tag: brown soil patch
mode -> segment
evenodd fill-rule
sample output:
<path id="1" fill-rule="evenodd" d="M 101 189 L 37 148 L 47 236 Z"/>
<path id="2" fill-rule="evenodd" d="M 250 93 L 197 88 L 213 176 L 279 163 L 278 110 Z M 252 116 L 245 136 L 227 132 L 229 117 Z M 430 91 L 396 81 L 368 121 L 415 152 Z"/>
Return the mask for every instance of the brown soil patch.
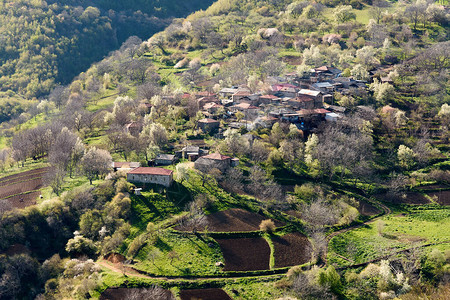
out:
<path id="1" fill-rule="evenodd" d="M 294 56 L 286 56 L 282 58 L 283 62 L 287 63 L 291 65 L 301 65 L 302 61 L 302 57 Z"/>
<path id="2" fill-rule="evenodd" d="M 360 200 L 358 210 L 361 215 L 366 216 L 371 216 L 379 214 L 381 211 L 377 208 L 368 202 L 363 200 Z"/>
<path id="3" fill-rule="evenodd" d="M 17 195 L 4 199 L 10 204 L 12 208 L 17 208 L 22 209 L 31 205 L 36 205 L 36 201 L 37 197 L 42 193 L 40 191 L 36 191 L 30 193 Z"/>
<path id="4" fill-rule="evenodd" d="M 289 211 L 285 211 L 285 213 L 291 216 L 301 219 L 301 213 L 299 211 L 293 210 L 287 210 Z"/>
<path id="5" fill-rule="evenodd" d="M 433 198 L 437 202 L 441 205 L 446 205 L 446 206 L 450 205 L 450 190 L 445 190 L 447 191 L 443 191 L 428 193 L 427 195 Z"/>
<path id="6" fill-rule="evenodd" d="M 35 178 L 28 181 L 21 182 L 15 183 L 0 187 L 0 199 L 2 199 L 12 195 L 15 195 L 29 191 L 36 190 L 42 187 L 43 185 L 43 181 L 42 177 L 38 178 Z"/>
<path id="7" fill-rule="evenodd" d="M 430 185 L 418 187 L 418 189 L 423 190 L 427 190 L 444 189 L 448 189 L 449 187 L 450 186 L 443 185 L 433 184 L 435 185 Z"/>
<path id="8" fill-rule="evenodd" d="M 274 237 L 272 240 L 274 245 L 275 265 L 276 268 L 286 267 L 291 266 L 303 264 L 311 260 L 312 247 L 308 239 L 303 234 L 299 233 L 290 233 L 280 237 Z"/>
<path id="9" fill-rule="evenodd" d="M 10 256 L 22 254 L 30 254 L 31 252 L 25 245 L 21 244 L 13 244 L 6 250 L 3 253 L 7 255 L 8 256 Z"/>
<path id="10" fill-rule="evenodd" d="M 219 212 L 207 216 L 208 222 L 208 231 L 219 232 L 246 231 L 254 231 L 259 230 L 259 226 L 262 220 L 268 219 L 265 216 L 251 212 L 246 211 L 242 209 L 231 209 Z M 278 227 L 284 225 L 284 224 L 278 221 L 274 220 L 276 226 Z"/>
<path id="11" fill-rule="evenodd" d="M 403 243 L 416 243 L 426 241 L 426 239 L 422 237 L 409 235 L 398 235 L 397 237 L 398 241 L 402 242 Z"/>
<path id="12" fill-rule="evenodd" d="M 7 201 L 11 208 L 24 208 L 28 206 L 36 204 L 36 199 L 40 194 L 39 189 L 43 187 L 43 176 L 49 169 L 49 167 L 45 167 L 7 176 L 0 178 L 0 200 Z"/>
<path id="13" fill-rule="evenodd" d="M 116 253 L 110 253 L 106 255 L 105 255 L 104 259 L 115 264 L 124 262 L 127 259 L 122 254 Z"/>
<path id="14" fill-rule="evenodd" d="M 145 292 L 146 288 L 107 288 L 100 296 L 99 300 L 121 300 L 128 299 L 151 300 L 171 300 L 175 299 L 173 295 L 170 291 L 161 289 L 161 293 L 157 295 Z M 147 289 L 151 291 L 151 288 Z"/>
<path id="15" fill-rule="evenodd" d="M 232 300 L 232 299 L 226 292 L 221 289 L 215 288 L 211 288 L 209 289 L 203 289 L 181 290 L 180 292 L 180 296 L 181 300 Z"/>
<path id="16" fill-rule="evenodd" d="M 428 199 L 423 195 L 419 193 L 413 192 L 408 192 L 404 194 L 397 197 L 393 197 L 386 194 L 382 194 L 374 195 L 378 200 L 390 202 L 396 204 L 404 204 L 421 205 L 430 203 L 429 199 Z"/>
<path id="17" fill-rule="evenodd" d="M 256 238 L 224 239 L 216 239 L 220 246 L 225 260 L 225 264 L 224 271 L 243 271 L 264 270 L 269 269 L 270 251 L 269 245 L 267 243 L 263 238 Z"/>

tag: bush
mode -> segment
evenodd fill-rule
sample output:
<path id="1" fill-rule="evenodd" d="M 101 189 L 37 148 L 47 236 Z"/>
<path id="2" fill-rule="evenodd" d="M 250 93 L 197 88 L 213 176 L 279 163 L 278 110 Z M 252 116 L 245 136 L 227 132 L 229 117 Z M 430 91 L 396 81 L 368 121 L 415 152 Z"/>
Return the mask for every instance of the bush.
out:
<path id="1" fill-rule="evenodd" d="M 128 251 L 128 255 L 133 257 L 137 255 L 137 254 L 142 248 L 146 243 L 146 234 L 145 236 L 144 234 L 137 237 L 133 240 L 129 246 Z"/>
<path id="2" fill-rule="evenodd" d="M 259 226 L 260 230 L 266 232 L 270 233 L 274 231 L 276 227 L 274 222 L 270 219 L 266 219 L 268 220 L 262 220 Z"/>

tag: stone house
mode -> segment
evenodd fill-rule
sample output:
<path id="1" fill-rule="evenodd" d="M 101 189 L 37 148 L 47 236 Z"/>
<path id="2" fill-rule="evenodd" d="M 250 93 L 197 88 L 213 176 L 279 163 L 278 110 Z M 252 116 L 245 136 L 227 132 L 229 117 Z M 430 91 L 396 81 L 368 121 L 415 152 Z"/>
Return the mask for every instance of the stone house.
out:
<path id="1" fill-rule="evenodd" d="M 139 167 L 132 170 L 127 173 L 127 181 L 136 184 L 156 184 L 161 185 L 166 187 L 170 187 L 173 182 L 173 171 L 168 169 L 152 167 Z"/>
<path id="2" fill-rule="evenodd" d="M 247 120 L 253 120 L 257 117 L 258 113 L 258 107 L 252 105 L 248 103 L 241 103 L 230 107 L 230 109 L 232 112 L 236 112 L 240 111 L 240 112 L 244 113 L 246 121 Z"/>
<path id="3" fill-rule="evenodd" d="M 176 162 L 176 158 L 175 155 L 169 154 L 159 154 L 155 159 L 155 165 L 159 166 L 160 165 L 171 165 Z"/>
<path id="4" fill-rule="evenodd" d="M 298 93 L 299 96 L 302 97 L 309 97 L 313 99 L 314 101 L 314 108 L 322 108 L 323 106 L 323 93 L 319 91 L 307 89 L 301 89 Z"/>
<path id="5" fill-rule="evenodd" d="M 200 157 L 194 164 L 194 167 L 199 170 L 203 172 L 207 172 L 212 169 L 216 168 L 220 170 L 221 172 L 225 172 L 228 168 L 237 166 L 239 164 L 239 160 L 236 158 L 232 158 L 228 156 L 223 155 L 219 153 L 214 153 Z"/>
<path id="6" fill-rule="evenodd" d="M 198 121 L 198 126 L 203 132 L 208 133 L 218 130 L 220 125 L 220 122 L 216 120 L 208 118 L 205 118 Z"/>

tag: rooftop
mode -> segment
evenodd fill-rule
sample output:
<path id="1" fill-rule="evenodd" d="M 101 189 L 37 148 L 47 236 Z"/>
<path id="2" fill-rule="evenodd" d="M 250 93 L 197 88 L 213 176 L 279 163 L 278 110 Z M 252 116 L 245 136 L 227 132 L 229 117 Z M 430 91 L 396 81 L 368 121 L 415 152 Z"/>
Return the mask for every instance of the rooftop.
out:
<path id="1" fill-rule="evenodd" d="M 155 175 L 163 175 L 168 176 L 172 174 L 173 172 L 172 170 L 164 169 L 165 168 L 147 167 L 138 167 L 127 173 L 130 174 L 136 174 Z"/>
<path id="2" fill-rule="evenodd" d="M 237 105 L 232 106 L 236 108 L 247 109 L 255 109 L 259 108 L 248 103 L 243 102 Z"/>
<path id="3" fill-rule="evenodd" d="M 200 123 L 218 123 L 219 121 L 213 119 L 207 118 L 205 118 L 198 121 Z"/>
<path id="4" fill-rule="evenodd" d="M 319 95 L 322 92 L 313 90 L 305 89 L 301 89 L 299 92 L 300 95 L 307 95 L 315 97 Z"/>
<path id="5" fill-rule="evenodd" d="M 231 157 L 223 155 L 219 153 L 214 153 L 207 155 L 202 157 L 202 158 L 216 160 L 223 160 L 230 159 Z"/>

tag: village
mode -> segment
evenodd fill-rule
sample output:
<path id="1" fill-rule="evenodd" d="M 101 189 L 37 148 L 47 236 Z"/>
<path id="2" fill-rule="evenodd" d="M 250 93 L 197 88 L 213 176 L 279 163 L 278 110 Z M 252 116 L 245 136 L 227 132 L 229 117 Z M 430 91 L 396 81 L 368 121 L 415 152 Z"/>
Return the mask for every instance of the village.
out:
<path id="1" fill-rule="evenodd" d="M 205 117 L 197 121 L 197 128 L 199 132 L 223 139 L 223 133 L 229 128 L 238 130 L 243 128 L 247 132 L 261 128 L 271 128 L 275 123 L 280 122 L 295 125 L 301 134 L 305 138 L 317 128 L 322 122 L 335 122 L 345 114 L 346 108 L 335 104 L 334 94 L 349 95 L 361 90 L 366 91 L 368 86 L 366 81 L 341 76 L 343 71 L 331 66 L 322 66 L 310 70 L 306 75 L 299 77 L 296 72 L 287 73 L 284 77 L 272 77 L 267 80 L 273 83 L 270 87 L 270 92 L 262 91 L 252 92 L 246 85 L 234 86 L 220 89 L 217 93 L 202 91 L 193 94 L 183 93 L 182 98 L 194 98 L 198 109 Z M 176 164 L 182 158 L 194 163 L 195 170 L 205 171 L 215 168 L 224 173 L 228 168 L 239 165 L 239 159 L 217 153 L 210 153 L 206 144 L 200 143 L 196 139 L 197 145 L 186 144 L 182 149 L 175 150 L 173 154 L 169 153 L 160 153 L 153 159 L 148 161 L 149 167 L 144 167 L 138 162 L 125 163 L 121 162 L 113 162 L 114 171 L 120 170 L 128 172 L 127 180 L 139 186 L 144 186 L 148 184 L 156 184 L 168 187 L 173 183 L 173 171 L 157 167 Z M 138 122 L 131 122 L 125 126 L 125 132 L 137 137 L 142 129 L 142 124 Z M 146 102 L 142 104 L 149 114 L 153 104 Z M 381 82 L 389 82 L 389 78 L 381 76 Z M 380 77 L 379 73 L 373 72 L 372 75 Z M 254 138 L 251 134 L 247 134 L 250 139 Z"/>

